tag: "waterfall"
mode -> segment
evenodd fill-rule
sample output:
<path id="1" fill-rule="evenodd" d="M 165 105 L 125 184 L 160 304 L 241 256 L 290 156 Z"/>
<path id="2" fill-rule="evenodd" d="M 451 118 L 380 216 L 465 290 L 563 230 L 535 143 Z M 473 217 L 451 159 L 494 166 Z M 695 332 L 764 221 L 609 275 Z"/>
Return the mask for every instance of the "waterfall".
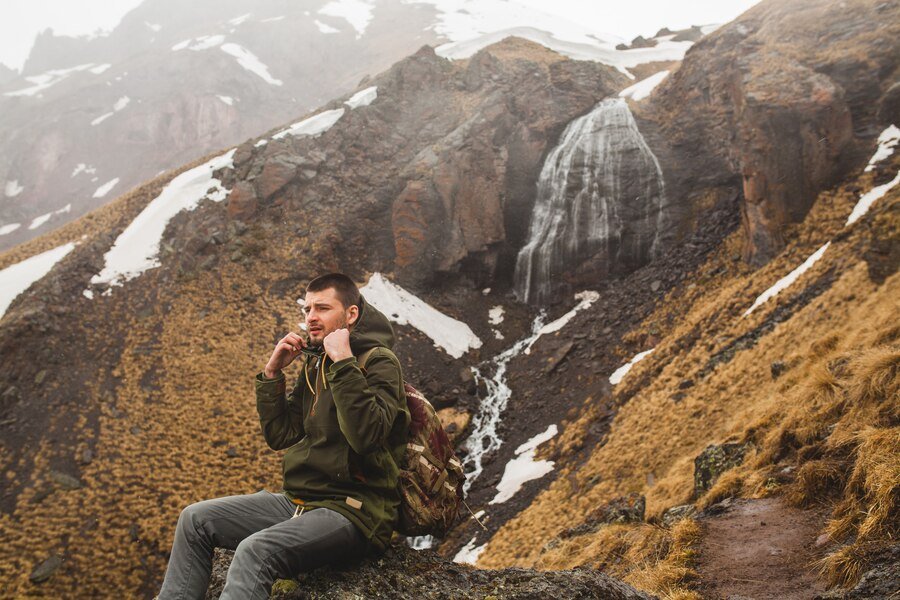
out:
<path id="1" fill-rule="evenodd" d="M 624 99 L 610 98 L 602 101 L 588 114 L 571 122 L 564 131 L 561 141 L 547 157 L 539 177 L 536 201 L 530 224 L 527 242 L 518 254 L 515 272 L 515 291 L 520 301 L 543 301 L 554 291 L 554 279 L 581 266 L 588 259 L 592 259 L 592 268 L 605 273 L 643 265 L 659 252 L 659 235 L 663 224 L 665 193 L 663 177 L 659 162 L 646 143 Z"/>

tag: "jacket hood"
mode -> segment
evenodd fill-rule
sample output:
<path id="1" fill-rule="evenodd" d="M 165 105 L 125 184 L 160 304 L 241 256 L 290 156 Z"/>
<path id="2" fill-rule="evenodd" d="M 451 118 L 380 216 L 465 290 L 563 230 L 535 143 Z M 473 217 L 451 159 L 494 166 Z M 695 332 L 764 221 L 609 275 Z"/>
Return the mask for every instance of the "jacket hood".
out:
<path id="1" fill-rule="evenodd" d="M 356 357 L 372 348 L 380 346 L 392 349 L 396 340 L 395 334 L 388 318 L 360 296 L 360 313 L 357 321 L 350 333 L 350 345 L 353 353 Z"/>

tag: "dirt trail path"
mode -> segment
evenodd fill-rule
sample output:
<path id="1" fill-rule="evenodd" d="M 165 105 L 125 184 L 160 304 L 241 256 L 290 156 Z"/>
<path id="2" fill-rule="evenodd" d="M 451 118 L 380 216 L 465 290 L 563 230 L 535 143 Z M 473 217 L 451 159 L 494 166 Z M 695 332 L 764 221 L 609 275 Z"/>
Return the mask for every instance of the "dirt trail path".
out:
<path id="1" fill-rule="evenodd" d="M 822 551 L 814 546 L 827 514 L 820 511 L 795 509 L 784 504 L 778 497 L 754 500 L 737 500 L 722 514 L 702 519 L 704 534 L 700 547 L 698 566 L 701 582 L 701 592 L 705 598 L 720 600 L 811 600 L 826 589 L 810 563 L 821 557 Z"/>

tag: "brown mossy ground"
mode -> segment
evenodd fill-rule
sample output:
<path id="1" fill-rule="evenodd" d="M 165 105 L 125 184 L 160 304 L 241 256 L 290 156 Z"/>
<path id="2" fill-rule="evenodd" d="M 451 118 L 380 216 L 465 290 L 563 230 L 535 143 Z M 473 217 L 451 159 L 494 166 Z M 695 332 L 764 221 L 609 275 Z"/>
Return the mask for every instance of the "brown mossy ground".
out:
<path id="1" fill-rule="evenodd" d="M 898 244 L 900 193 L 896 187 L 874 205 L 867 216 L 847 229 L 843 224 L 861 194 L 893 176 L 900 164 L 897 157 L 874 172 L 821 195 L 807 220 L 786 234 L 790 246 L 769 264 L 753 273 L 730 259 L 741 245 L 740 233 L 735 233 L 694 277 L 694 283 L 674 291 L 644 325 L 662 332 L 663 342 L 629 373 L 614 393 L 631 396 L 615 418 L 609 436 L 582 462 L 570 461 L 598 411 L 589 404 L 542 453 L 560 458 L 562 467 L 554 482 L 490 540 L 478 566 L 496 568 L 512 564 L 557 569 L 602 563 L 605 556 L 617 556 L 626 579 L 645 590 L 673 598 L 689 590 L 662 585 L 653 578 L 628 578 L 656 550 L 660 565 L 667 563 L 666 536 L 649 525 L 608 527 L 554 547 L 546 544 L 564 529 L 577 525 L 593 508 L 628 492 L 645 494 L 650 521 L 670 507 L 696 501 L 701 508 L 728 496 L 758 497 L 780 493 L 796 504 L 826 503 L 834 512 L 824 529 L 839 546 L 821 564 L 831 584 L 851 584 L 864 569 L 865 557 L 897 537 L 896 520 L 900 471 L 900 396 L 898 390 L 900 275 L 871 250 L 876 244 Z M 752 441 L 754 448 L 740 467 L 724 475 L 702 499 L 693 498 L 693 459 L 710 443 Z M 746 317 L 741 316 L 759 295 L 828 240 L 833 242 L 821 260 L 793 285 Z M 786 372 L 776 377 L 771 368 L 779 360 Z"/>

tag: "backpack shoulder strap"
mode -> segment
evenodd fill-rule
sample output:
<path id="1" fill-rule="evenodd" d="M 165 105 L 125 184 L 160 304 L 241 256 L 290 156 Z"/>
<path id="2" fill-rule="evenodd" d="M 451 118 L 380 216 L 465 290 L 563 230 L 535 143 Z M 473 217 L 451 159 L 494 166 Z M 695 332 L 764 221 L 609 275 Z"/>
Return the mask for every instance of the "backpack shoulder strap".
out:
<path id="1" fill-rule="evenodd" d="M 360 368 L 365 372 L 365 367 L 368 361 L 375 353 L 380 351 L 380 353 L 385 354 L 391 358 L 397 365 L 399 368 L 399 361 L 392 351 L 388 348 L 381 346 L 376 346 L 366 351 L 357 357 L 357 360 Z"/>
<path id="2" fill-rule="evenodd" d="M 359 366 L 362 370 L 365 370 L 365 366 L 371 356 L 378 348 L 377 346 L 366 351 L 362 354 L 357 357 L 357 359 Z"/>

